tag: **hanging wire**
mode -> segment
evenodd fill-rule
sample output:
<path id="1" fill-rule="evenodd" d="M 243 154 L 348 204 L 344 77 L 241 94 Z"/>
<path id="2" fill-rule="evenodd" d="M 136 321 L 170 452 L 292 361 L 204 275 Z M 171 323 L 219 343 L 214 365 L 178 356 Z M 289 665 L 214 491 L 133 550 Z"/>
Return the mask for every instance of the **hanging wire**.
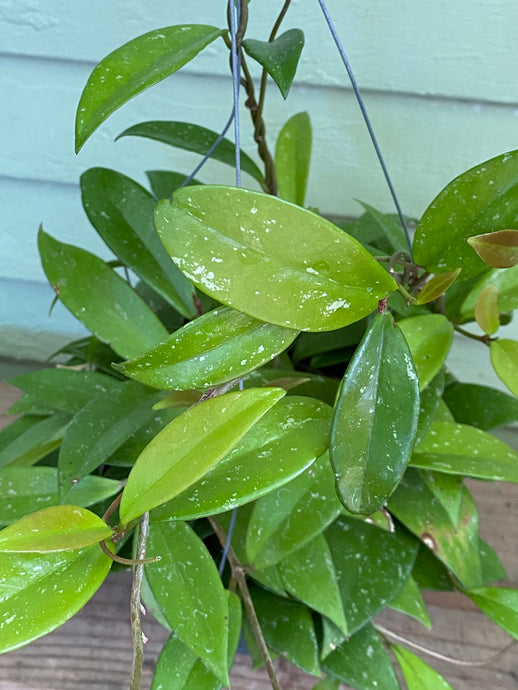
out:
<path id="1" fill-rule="evenodd" d="M 318 0 L 320 6 L 323 13 L 329 29 L 332 35 L 348 75 L 359 106 L 373 145 L 388 186 L 400 220 L 409 249 L 410 254 L 412 257 L 412 244 L 408 229 L 393 185 L 376 137 L 355 77 L 335 27 L 324 0 Z"/>

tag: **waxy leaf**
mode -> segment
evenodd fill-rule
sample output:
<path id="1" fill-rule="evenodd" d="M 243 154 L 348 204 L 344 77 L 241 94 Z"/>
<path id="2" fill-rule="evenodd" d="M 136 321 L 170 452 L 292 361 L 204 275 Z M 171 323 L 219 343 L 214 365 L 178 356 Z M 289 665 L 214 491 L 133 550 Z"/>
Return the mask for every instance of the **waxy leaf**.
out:
<path id="1" fill-rule="evenodd" d="M 311 154 L 312 138 L 312 130 L 308 112 L 302 112 L 293 116 L 285 123 L 280 132 L 277 140 L 275 154 L 275 163 L 280 198 L 303 207 L 305 199 Z"/>
<path id="2" fill-rule="evenodd" d="M 437 500 L 446 511 L 454 527 L 458 527 L 461 512 L 463 497 L 463 480 L 462 476 L 429 471 L 421 471 L 421 477 L 434 494 Z"/>
<path id="3" fill-rule="evenodd" d="M 285 395 L 284 390 L 271 388 L 267 389 L 250 389 L 231 393 L 207 400 L 188 410 L 170 423 L 151 441 L 138 458 L 129 476 L 122 498 L 119 511 L 122 523 L 127 523 L 147 511 L 152 509 L 182 493 L 200 479 L 232 450 L 249 429 L 272 407 Z"/>
<path id="4" fill-rule="evenodd" d="M 391 603 L 390 608 L 401 612 L 414 618 L 420 622 L 426 627 L 430 629 L 432 625 L 430 618 L 426 609 L 426 606 L 416 581 L 410 575 L 403 588 Z"/>
<path id="5" fill-rule="evenodd" d="M 17 419 L 8 426 L 0 431 L 0 468 L 9 465 L 29 466 L 34 464 L 60 446 L 61 442 L 70 419 L 70 415 L 61 412 L 46 418 L 28 416 Z"/>
<path id="6" fill-rule="evenodd" d="M 490 617 L 493 621 L 514 638 L 518 640 L 518 590 L 509 588 L 499 587 L 483 587 L 464 592 L 477 604 L 484 613 Z"/>
<path id="7" fill-rule="evenodd" d="M 495 232 L 483 234 L 468 238 L 468 242 L 487 265 L 496 268 L 508 268 L 518 264 L 518 230 L 514 229 L 508 230 L 500 230 Z"/>
<path id="8" fill-rule="evenodd" d="M 452 686 L 438 673 L 431 667 L 414 654 L 405 648 L 397 645 L 392 644 L 391 648 L 402 671 L 408 690 L 453 690 Z"/>
<path id="9" fill-rule="evenodd" d="M 490 356 L 493 367 L 498 376 L 511 392 L 518 398 L 518 342 L 510 339 L 500 339 L 490 343 Z"/>
<path id="10" fill-rule="evenodd" d="M 202 290 L 219 301 L 258 319 L 297 330 L 332 330 L 356 321 L 376 309 L 378 301 L 396 288 L 395 282 L 358 242 L 321 217 L 272 196 L 239 188 L 212 186 L 203 186 L 177 190 L 173 202 L 159 201 L 155 215 L 157 229 L 168 251 L 181 270 Z"/>
<path id="11" fill-rule="evenodd" d="M 518 421 L 518 400 L 510 395 L 487 386 L 454 382 L 445 387 L 443 398 L 445 402 L 451 410 L 456 422 L 473 426 L 485 430 L 489 430 L 507 424 Z"/>
<path id="12" fill-rule="evenodd" d="M 161 561 L 146 566 L 146 576 L 152 592 L 166 619 L 182 642 L 196 655 L 200 657 L 209 669 L 220 679 L 221 683 L 228 686 L 228 643 L 229 613 L 228 600 L 215 564 L 202 541 L 186 523 L 182 522 L 156 523 L 151 524 L 147 546 L 147 556 L 161 556 Z"/>
<path id="13" fill-rule="evenodd" d="M 475 307 L 481 292 L 488 285 L 492 285 L 498 289 L 498 305 L 500 313 L 508 312 L 518 308 L 518 266 L 508 269 L 492 269 L 486 272 L 479 280 L 475 282 L 468 294 L 463 296 L 462 302 L 460 308 L 460 315 L 463 320 L 468 320 L 473 319 Z"/>
<path id="14" fill-rule="evenodd" d="M 304 396 L 316 398 L 332 406 L 336 398 L 339 383 L 336 379 L 302 371 L 271 368 L 264 367 L 246 375 L 243 381 L 244 387 L 265 386 L 270 386 L 281 377 L 285 382 L 280 386 L 287 390 L 288 394 L 294 394 L 298 396 Z M 290 378 L 298 381 L 297 386 L 293 388 L 288 382 Z M 306 383 L 302 383 L 300 379 L 309 379 Z"/>
<path id="15" fill-rule="evenodd" d="M 414 466 L 457 475 L 465 475 L 477 478 L 518 482 L 518 453 L 506 443 L 486 432 L 470 426 L 449 422 L 434 422 L 426 436 L 413 453 L 410 464 Z"/>
<path id="16" fill-rule="evenodd" d="M 498 330 L 500 325 L 500 319 L 498 307 L 498 288 L 490 284 L 484 287 L 480 293 L 475 306 L 475 318 L 479 326 L 486 334 L 491 335 L 495 334 Z"/>
<path id="17" fill-rule="evenodd" d="M 189 122 L 169 121 L 149 121 L 132 126 L 120 134 L 118 138 L 126 136 L 138 136 L 161 142 L 174 147 L 204 155 L 208 154 L 211 148 L 219 137 L 219 133 L 198 125 Z M 217 145 L 210 155 L 210 158 L 234 167 L 236 161 L 235 144 L 224 137 Z M 244 152 L 240 151 L 241 170 L 249 174 L 260 183 L 263 181 L 263 175 L 255 162 Z M 173 189 L 166 196 L 171 197 Z"/>
<path id="18" fill-rule="evenodd" d="M 11 553 L 3 554 L 0 560 L 0 587 L 2 594 L 0 601 L 0 653 L 16 649 L 54 630 L 78 612 L 93 595 L 103 582 L 113 561 L 96 544 L 84 549 L 42 554 Z"/>
<path id="19" fill-rule="evenodd" d="M 245 39 L 242 44 L 245 52 L 263 66 L 278 86 L 284 99 L 286 99 L 297 69 L 298 62 L 304 45 L 304 33 L 299 29 L 290 29 L 270 42 L 251 39 Z"/>
<path id="20" fill-rule="evenodd" d="M 348 510 L 355 513 L 372 513 L 382 507 L 401 479 L 411 454 L 417 427 L 419 408 L 419 386 L 411 355 L 405 338 L 389 314 L 378 314 L 372 322 L 348 367 L 338 395 L 330 440 L 330 458 L 335 472 L 338 496 Z"/>
<path id="21" fill-rule="evenodd" d="M 193 299 L 194 287 L 170 260 L 156 232 L 154 225 L 154 209 L 157 201 L 150 193 L 133 180 L 113 170 L 102 168 L 92 168 L 83 173 L 80 181 L 83 206 L 90 221 L 106 244 L 125 265 L 132 270 L 149 285 L 182 315 L 188 319 L 196 315 L 196 308 Z"/>
<path id="22" fill-rule="evenodd" d="M 390 253 L 398 251 L 408 251 L 408 245 L 404 230 L 403 230 L 400 219 L 392 214 L 383 214 L 373 207 L 361 201 L 359 203 L 362 205 L 366 212 L 362 218 L 364 224 L 370 226 L 369 231 L 376 235 L 380 235 L 384 240 L 384 246 L 388 242 L 388 246 L 385 247 Z M 378 256 L 380 251 L 374 248 L 373 256 Z"/>
<path id="23" fill-rule="evenodd" d="M 485 269 L 485 265 L 465 240 L 472 236 L 511 228 L 518 224 L 518 151 L 512 151 L 489 160 L 461 174 L 444 188 L 426 210 L 417 228 L 413 246 L 414 260 L 429 271 L 440 273 L 462 266 L 462 281 L 480 273 Z"/>
<path id="24" fill-rule="evenodd" d="M 113 533 L 111 528 L 99 517 L 85 508 L 68 505 L 60 505 L 48 507 L 26 516 L 0 531 L 0 552 L 35 552 L 42 553 L 82 548 L 111 537 Z"/>
<path id="25" fill-rule="evenodd" d="M 227 511 L 258 498 L 284 485 L 311 465 L 327 448 L 332 410 L 325 403 L 309 398 L 291 396 L 280 401 L 253 425 L 229 453 L 200 479 L 170 501 L 153 512 L 153 519 L 190 519 Z"/>
<path id="26" fill-rule="evenodd" d="M 479 537 L 479 551 L 482 573 L 482 584 L 485 585 L 499 580 L 508 579 L 508 576 L 505 568 L 494 550 L 485 542 Z"/>
<path id="27" fill-rule="evenodd" d="M 452 344 L 454 332 L 453 326 L 446 317 L 440 314 L 428 314 L 402 319 L 398 323 L 408 343 L 417 372 L 419 380 L 419 389 L 423 390 L 443 366 Z"/>
<path id="28" fill-rule="evenodd" d="M 451 286 L 461 272 L 461 268 L 454 269 L 456 270 L 435 276 L 426 283 L 417 295 L 416 304 L 422 305 L 433 301 L 445 293 L 447 289 Z"/>
<path id="29" fill-rule="evenodd" d="M 180 69 L 208 45 L 219 37 L 224 35 L 227 31 L 211 26 L 193 24 L 172 26 L 152 31 L 138 37 L 118 48 L 103 59 L 95 68 L 91 74 L 81 96 L 76 115 L 76 153 L 89 137 L 108 116 L 137 94 Z"/>
<path id="30" fill-rule="evenodd" d="M 426 435 L 433 421 L 435 420 L 442 402 L 442 395 L 444 390 L 445 380 L 445 374 L 443 369 L 438 373 L 420 394 L 419 407 L 419 412 L 415 442 L 416 447 Z"/>
<path id="31" fill-rule="evenodd" d="M 108 343 L 121 356 L 131 358 L 149 349 L 168 335 L 166 329 L 137 293 L 112 269 L 98 257 L 80 248 L 60 242 L 41 230 L 38 236 L 38 245 L 44 270 L 51 285 L 62 302 L 72 313 L 81 322 L 102 341 Z"/>
<path id="32" fill-rule="evenodd" d="M 299 333 L 293 330 L 260 321 L 229 308 L 221 308 L 212 311 L 192 321 L 173 333 L 163 342 L 144 355 L 114 367 L 127 376 L 154 387 L 171 390 L 185 390 L 210 387 L 236 379 L 268 362 L 290 345 Z"/>
<path id="33" fill-rule="evenodd" d="M 169 171 L 147 171 L 146 174 L 153 193 L 158 200 L 172 197 L 175 190 L 184 185 L 183 184 L 187 178 L 186 174 Z M 189 186 L 203 184 L 194 178 L 185 186 Z"/>

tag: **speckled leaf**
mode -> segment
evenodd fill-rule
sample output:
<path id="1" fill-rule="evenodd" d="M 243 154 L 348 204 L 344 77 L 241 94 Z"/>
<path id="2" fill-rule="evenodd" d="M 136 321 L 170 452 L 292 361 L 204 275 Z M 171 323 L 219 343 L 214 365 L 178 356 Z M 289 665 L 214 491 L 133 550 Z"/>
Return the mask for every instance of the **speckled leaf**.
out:
<path id="1" fill-rule="evenodd" d="M 462 476 L 422 470 L 421 477 L 434 494 L 437 500 L 446 511 L 454 527 L 458 527 L 461 511 L 463 496 L 463 480 Z"/>
<path id="2" fill-rule="evenodd" d="M 16 649 L 56 629 L 80 610 L 100 586 L 108 573 L 112 562 L 96 544 L 84 549 L 42 554 L 11 553 L 2 555 L 0 562 L 0 587 L 2 594 L 0 601 L 0 653 Z"/>
<path id="3" fill-rule="evenodd" d="M 466 242 L 470 236 L 512 228 L 518 224 L 518 151 L 513 151 L 491 159 L 461 174 L 442 190 L 425 212 L 416 230 L 413 248 L 415 261 L 430 271 L 439 273 L 457 268 L 462 265 L 462 281 L 483 271 L 486 266 Z"/>
<path id="4" fill-rule="evenodd" d="M 167 523 L 153 523 L 150 527 L 146 556 L 162 556 L 160 561 L 146 566 L 146 576 L 153 594 L 165 617 L 180 639 L 193 653 L 200 657 L 209 669 L 220 679 L 221 683 L 228 686 L 228 621 L 229 609 L 227 597 L 214 562 L 202 541 L 186 523 L 178 521 Z"/>
<path id="5" fill-rule="evenodd" d="M 508 269 L 492 269 L 486 272 L 478 281 L 474 281 L 473 286 L 463 298 L 460 307 L 460 317 L 464 320 L 469 320 L 474 318 L 474 312 L 477 301 L 481 292 L 486 286 L 491 284 L 498 289 L 498 306 L 501 313 L 508 312 L 518 308 L 518 266 Z"/>
<path id="6" fill-rule="evenodd" d="M 306 383 L 302 383 L 294 389 L 287 389 L 289 394 L 294 394 L 298 396 L 304 396 L 316 398 L 330 405 L 334 405 L 339 384 L 336 379 L 307 372 L 294 370 L 271 368 L 264 367 L 246 375 L 243 382 L 245 387 L 262 386 L 271 385 L 275 379 L 292 377 L 296 378 L 306 378 L 310 380 Z"/>
<path id="7" fill-rule="evenodd" d="M 401 690 L 389 657 L 382 641 L 373 626 L 368 624 L 360 630 L 328 656 L 322 663 L 322 669 L 327 673 L 339 679 L 343 682 L 359 690 Z"/>
<path id="8" fill-rule="evenodd" d="M 120 505 L 120 519 L 125 523 L 179 495 L 200 479 L 232 450 L 249 429 L 277 402 L 285 395 L 283 389 L 271 388 L 267 389 L 250 389 L 231 393 L 207 400 L 188 410 L 170 423 L 151 441 L 138 458 L 129 476 Z"/>
<path id="9" fill-rule="evenodd" d="M 417 446 L 427 433 L 439 410 L 439 407 L 442 401 L 441 397 L 444 391 L 445 379 L 445 371 L 441 369 L 420 394 L 419 405 L 419 412 L 415 442 Z"/>
<path id="10" fill-rule="evenodd" d="M 486 614 L 498 625 L 515 639 L 518 639 L 518 590 L 516 589 L 501 587 L 481 587 L 465 592 L 477 605 Z"/>
<path id="11" fill-rule="evenodd" d="M 85 508 L 68 505 L 60 505 L 45 508 L 24 517 L 0 531 L 0 552 L 36 552 L 41 553 L 59 551 L 71 549 L 80 549 L 108 538 L 113 534 L 112 530 L 101 518 Z"/>
<path id="12" fill-rule="evenodd" d="M 268 362 L 289 346 L 298 335 L 297 331 L 259 321 L 242 313 L 229 308 L 221 308 L 212 311 L 192 321 L 173 333 L 163 342 L 144 355 L 114 367 L 127 376 L 154 387 L 171 390 L 184 390 L 210 387 L 236 379 Z"/>
<path id="13" fill-rule="evenodd" d="M 420 305 L 426 304 L 436 299 L 445 293 L 447 289 L 451 286 L 461 272 L 462 268 L 458 268 L 453 271 L 437 275 L 429 280 L 418 293 L 416 303 Z"/>
<path id="14" fill-rule="evenodd" d="M 434 554 L 430 549 L 421 542 L 412 572 L 412 576 L 415 580 L 421 590 L 444 591 L 451 591 L 455 589 L 451 574 L 447 568 Z"/>
<path id="15" fill-rule="evenodd" d="M 104 58 L 95 68 L 91 74 L 81 96 L 76 115 L 75 140 L 76 153 L 88 138 L 107 117 L 136 95 L 180 69 L 208 45 L 227 32 L 212 26 L 191 24 L 172 26 L 151 31 L 136 38 L 121 46 Z"/>
<path id="16" fill-rule="evenodd" d="M 391 602 L 390 607 L 414 618 L 420 622 L 426 627 L 430 629 L 432 625 L 430 618 L 426 609 L 426 606 L 418 586 L 414 579 L 410 576 L 397 596 Z"/>
<path id="17" fill-rule="evenodd" d="M 277 563 L 291 553 L 302 547 L 323 531 L 342 511 L 342 506 L 337 497 L 334 486 L 334 476 L 327 453 L 317 459 L 310 468 L 284 486 L 268 493 L 255 503 L 248 527 L 246 547 L 249 561 L 260 569 Z"/>
<path id="18" fill-rule="evenodd" d="M 518 342 L 510 339 L 500 339 L 490 343 L 490 356 L 493 367 L 498 376 L 511 392 L 518 398 Z"/>
<path id="19" fill-rule="evenodd" d="M 453 690 L 452 686 L 437 672 L 417 656 L 405 648 L 397 645 L 392 644 L 391 648 L 402 671 L 408 690 Z"/>
<path id="20" fill-rule="evenodd" d="M 417 376 L 406 340 L 390 314 L 379 314 L 374 319 L 349 364 L 337 398 L 330 442 L 330 459 L 335 471 L 338 496 L 348 510 L 355 513 L 371 513 L 382 507 L 401 479 L 413 448 L 419 410 L 419 390 Z"/>
<path id="21" fill-rule="evenodd" d="M 506 443 L 486 432 L 467 425 L 458 424 L 454 422 L 434 422 L 426 436 L 413 453 L 410 464 L 417 467 L 458 475 L 466 475 L 478 478 L 518 482 L 518 453 Z"/>
<path id="22" fill-rule="evenodd" d="M 453 525 L 447 512 L 437 499 L 434 493 L 424 481 L 417 470 L 408 470 L 400 485 L 389 501 L 388 509 L 434 553 L 458 579 L 467 588 L 481 585 L 481 569 L 478 548 L 478 516 L 475 504 L 467 489 L 464 486 L 458 528 Z"/>
<path id="23" fill-rule="evenodd" d="M 356 321 L 376 309 L 378 301 L 396 288 L 394 280 L 368 253 L 358 242 L 329 222 L 313 213 L 268 195 L 243 189 L 215 186 L 202 186 L 177 190 L 173 202 L 163 201 L 158 204 L 155 216 L 158 231 L 168 251 L 181 270 L 205 292 L 219 301 L 261 320 L 299 330 L 332 330 Z"/>
<path id="24" fill-rule="evenodd" d="M 509 268 L 518 264 L 518 230 L 514 229 L 504 230 L 482 234 L 468 238 L 468 242 L 487 265 L 496 268 Z"/>
<path id="25" fill-rule="evenodd" d="M 187 318 L 191 318 L 197 314 L 193 298 L 194 287 L 170 260 L 156 232 L 154 225 L 154 209 L 157 201 L 151 194 L 132 179 L 116 171 L 104 168 L 92 168 L 82 174 L 80 182 L 83 207 L 90 221 L 105 243 L 124 264 L 133 271 L 181 314 Z"/>
<path id="26" fill-rule="evenodd" d="M 446 317 L 440 314 L 429 314 L 402 319 L 398 324 L 407 340 L 418 375 L 420 390 L 423 390 L 443 366 L 452 344 L 454 331 L 453 326 Z"/>
<path id="27" fill-rule="evenodd" d="M 417 544 L 403 533 L 397 534 L 387 532 L 373 525 L 354 519 L 342 517 L 335 521 L 325 532 L 334 563 L 350 635 L 360 629 L 394 599 L 403 587 L 411 572 L 417 551 Z"/>
<path id="28" fill-rule="evenodd" d="M 156 170 L 152 171 L 145 171 L 148 178 L 151 189 L 157 200 L 171 198 L 175 190 L 182 186 L 185 181 L 188 177 L 187 174 L 170 171 L 163 171 Z M 185 186 L 190 186 L 202 184 L 199 180 L 194 178 Z"/>
<path id="29" fill-rule="evenodd" d="M 305 198 L 310 164 L 312 140 L 312 130 L 309 116 L 307 112 L 301 112 L 291 117 L 283 126 L 277 139 L 275 154 L 275 162 L 279 192 L 279 196 L 283 199 L 303 207 Z"/>
<path id="30" fill-rule="evenodd" d="M 489 284 L 482 289 L 477 300 L 474 313 L 476 321 L 479 326 L 486 334 L 491 335 L 495 334 L 498 330 L 500 325 L 500 319 L 498 307 L 498 289 L 496 286 Z"/>
<path id="31" fill-rule="evenodd" d="M 503 392 L 486 386 L 454 382 L 445 387 L 443 398 L 457 422 L 470 425 L 485 430 L 489 430 L 507 424 L 518 421 L 518 399 Z"/>
<path id="32" fill-rule="evenodd" d="M 284 485 L 311 465 L 327 448 L 332 410 L 325 403 L 309 398 L 291 396 L 280 401 L 252 426 L 234 446 L 232 450 L 200 479 L 170 501 L 153 512 L 153 519 L 190 519 L 227 511 L 258 498 Z"/>
<path id="33" fill-rule="evenodd" d="M 284 99 L 286 99 L 296 72 L 298 63 L 304 44 L 304 33 L 299 29 L 291 29 L 271 41 L 263 41 L 252 39 L 244 39 L 243 46 L 245 52 L 254 59 L 268 72 L 279 88 Z"/>
<path id="34" fill-rule="evenodd" d="M 326 617 L 321 617 L 322 637 L 320 645 L 321 649 L 321 660 L 324 660 L 328 656 L 347 639 L 348 636 L 343 633 L 339 628 Z"/>
<path id="35" fill-rule="evenodd" d="M 60 446 L 66 427 L 72 417 L 68 414 L 62 412 L 43 419 L 37 416 L 28 416 L 19 418 L 0 431 L 0 468 L 11 464 L 15 465 L 28 466 L 32 465 Z"/>
<path id="36" fill-rule="evenodd" d="M 98 257 L 83 249 L 60 242 L 41 230 L 37 239 L 43 267 L 49 282 L 62 302 L 72 313 L 81 322 L 102 341 L 108 343 L 121 356 L 131 358 L 147 350 L 167 336 L 167 331 L 156 316 L 137 293 L 117 273 Z"/>

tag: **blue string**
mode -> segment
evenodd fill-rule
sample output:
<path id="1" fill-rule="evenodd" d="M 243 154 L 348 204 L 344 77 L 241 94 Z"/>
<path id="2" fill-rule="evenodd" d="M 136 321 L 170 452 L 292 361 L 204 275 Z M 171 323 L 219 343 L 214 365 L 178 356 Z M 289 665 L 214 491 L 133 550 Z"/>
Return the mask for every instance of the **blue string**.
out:
<path id="1" fill-rule="evenodd" d="M 410 256 L 412 256 L 412 243 L 400 205 L 394 188 L 386 165 L 379 146 L 369 117 L 355 77 L 328 10 L 324 0 L 318 0 L 319 4 L 321 8 L 342 60 L 347 72 L 373 145 L 383 172 L 399 217 L 406 239 L 409 248 Z"/>

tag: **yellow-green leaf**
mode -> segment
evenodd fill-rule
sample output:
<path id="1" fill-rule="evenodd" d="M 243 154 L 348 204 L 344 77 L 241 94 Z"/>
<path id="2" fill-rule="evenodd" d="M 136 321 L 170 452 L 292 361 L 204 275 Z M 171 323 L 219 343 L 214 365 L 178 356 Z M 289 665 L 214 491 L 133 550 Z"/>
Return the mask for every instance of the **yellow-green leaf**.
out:
<path id="1" fill-rule="evenodd" d="M 458 268 L 453 271 L 441 274 L 435 276 L 426 283 L 420 291 L 416 299 L 416 304 L 421 305 L 426 304 L 438 298 L 451 286 L 458 276 L 462 269 Z"/>
<path id="2" fill-rule="evenodd" d="M 510 339 L 499 339 L 491 343 L 490 348 L 490 356 L 493 367 L 498 376 L 513 394 L 518 397 L 518 342 Z"/>
<path id="3" fill-rule="evenodd" d="M 397 323 L 407 340 L 418 375 L 420 391 L 424 389 L 441 369 L 452 345 L 454 332 L 453 326 L 446 317 L 440 314 L 427 314 L 403 319 Z"/>
<path id="4" fill-rule="evenodd" d="M 480 293 L 475 306 L 475 316 L 477 323 L 486 334 L 492 335 L 498 331 L 500 324 L 500 318 L 498 308 L 498 288 L 490 283 L 484 287 Z"/>
<path id="5" fill-rule="evenodd" d="M 403 647 L 395 645 L 390 646 L 403 673 L 408 690 L 453 690 L 452 686 L 438 673 L 432 668 L 418 657 Z"/>

